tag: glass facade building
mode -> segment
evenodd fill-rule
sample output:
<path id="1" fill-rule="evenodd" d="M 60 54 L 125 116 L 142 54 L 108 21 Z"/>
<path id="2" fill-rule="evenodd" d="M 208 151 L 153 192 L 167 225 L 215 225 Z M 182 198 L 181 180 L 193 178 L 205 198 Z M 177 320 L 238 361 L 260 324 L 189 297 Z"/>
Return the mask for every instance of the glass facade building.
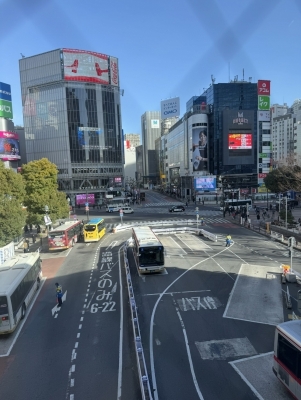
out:
<path id="1" fill-rule="evenodd" d="M 59 49 L 30 57 L 23 58 L 19 60 L 27 160 L 27 162 L 45 157 L 58 166 L 58 188 L 71 195 L 72 202 L 76 194 L 85 193 L 94 193 L 96 197 L 102 197 L 108 187 L 118 185 L 122 182 L 124 161 L 121 116 L 119 80 L 118 75 L 118 62 L 116 58 L 97 53 L 66 49 Z"/>
<path id="2" fill-rule="evenodd" d="M 207 99 L 207 104 L 210 108 L 209 121 L 210 153 L 212 156 L 209 161 L 209 171 L 215 175 L 222 175 L 226 174 L 237 175 L 251 174 L 257 177 L 257 112 L 258 106 L 257 83 L 253 83 L 244 81 L 238 81 L 236 82 L 213 84 L 203 93 Z M 248 123 L 246 132 L 252 136 L 251 152 L 252 156 L 252 160 L 249 159 L 248 163 L 244 163 L 244 157 L 238 157 L 241 152 L 237 152 L 237 158 L 229 151 L 233 157 L 225 158 L 225 149 L 230 149 L 228 138 L 229 131 L 225 129 L 225 116 L 228 111 L 236 112 L 237 120 L 243 113 L 248 114 L 248 118 L 242 117 L 244 121 L 248 120 Z M 245 131 L 243 125 L 238 121 L 237 129 L 231 128 L 236 133 Z"/>

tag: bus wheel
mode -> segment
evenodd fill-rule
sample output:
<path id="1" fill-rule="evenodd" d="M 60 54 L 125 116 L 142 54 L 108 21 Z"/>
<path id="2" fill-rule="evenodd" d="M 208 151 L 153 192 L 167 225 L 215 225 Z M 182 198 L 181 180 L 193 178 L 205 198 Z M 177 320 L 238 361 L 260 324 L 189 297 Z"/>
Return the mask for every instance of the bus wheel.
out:
<path id="1" fill-rule="evenodd" d="M 22 308 L 21 319 L 25 319 L 24 318 L 26 314 L 26 307 L 25 303 L 23 303 Z"/>

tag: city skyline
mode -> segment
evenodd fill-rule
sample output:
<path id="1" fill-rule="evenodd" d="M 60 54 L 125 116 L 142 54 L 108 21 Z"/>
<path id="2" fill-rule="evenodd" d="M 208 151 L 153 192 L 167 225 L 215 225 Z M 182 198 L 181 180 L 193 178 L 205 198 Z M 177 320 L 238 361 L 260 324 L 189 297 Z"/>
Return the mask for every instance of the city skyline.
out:
<path id="1" fill-rule="evenodd" d="M 180 96 L 180 117 L 185 113 L 186 103 L 191 97 L 200 95 L 213 83 L 225 83 L 235 79 L 255 82 L 259 79 L 271 80 L 271 104 L 275 103 L 292 105 L 295 99 L 300 98 L 301 77 L 299 73 L 300 56 L 295 47 L 294 37 L 299 37 L 301 26 L 301 5 L 295 0 L 288 2 L 284 0 L 273 1 L 273 8 L 266 2 L 251 0 L 242 3 L 236 0 L 230 0 L 227 5 L 221 0 L 216 0 L 204 5 L 191 0 L 174 3 L 170 1 L 162 3 L 157 0 L 149 4 L 132 0 L 124 4 L 107 3 L 105 7 L 93 0 L 89 8 L 75 8 L 69 0 L 63 3 L 54 1 L 43 4 L 31 2 L 25 4 L 20 0 L 10 2 L 1 0 L 0 9 L 6 17 L 2 23 L 2 61 L 0 65 L 0 81 L 11 85 L 15 125 L 23 125 L 19 71 L 19 60 L 23 55 L 27 57 L 59 48 L 68 48 L 93 51 L 118 57 L 120 72 L 120 88 L 125 91 L 122 100 L 122 124 L 124 133 L 133 132 L 141 134 L 141 115 L 146 111 L 160 111 L 160 100 Z"/>

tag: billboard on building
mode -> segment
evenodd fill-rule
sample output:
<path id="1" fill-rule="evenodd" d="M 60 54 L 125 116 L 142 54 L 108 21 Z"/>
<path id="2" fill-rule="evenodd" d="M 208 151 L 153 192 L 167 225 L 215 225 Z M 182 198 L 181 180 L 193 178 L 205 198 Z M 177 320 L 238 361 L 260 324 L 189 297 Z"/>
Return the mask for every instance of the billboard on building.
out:
<path id="1" fill-rule="evenodd" d="M 0 159 L 3 161 L 7 161 L 18 160 L 22 157 L 20 155 L 19 138 L 18 134 L 12 132 L 0 131 Z"/>
<path id="2" fill-rule="evenodd" d="M 258 111 L 258 121 L 267 122 L 271 121 L 270 120 L 270 111 Z"/>
<path id="3" fill-rule="evenodd" d="M 159 129 L 160 127 L 160 121 L 157 119 L 152 119 L 151 122 L 151 127 L 152 129 L 155 128 Z"/>
<path id="4" fill-rule="evenodd" d="M 258 80 L 257 86 L 258 94 L 259 95 L 266 95 L 270 96 L 270 81 L 268 80 Z"/>
<path id="5" fill-rule="evenodd" d="M 73 81 L 90 82 L 102 84 L 109 84 L 109 57 L 106 55 L 94 52 L 77 50 L 69 49 L 63 49 L 63 57 L 64 79 Z"/>
<path id="6" fill-rule="evenodd" d="M 261 110 L 270 110 L 270 96 L 258 96 L 258 109 Z"/>
<path id="7" fill-rule="evenodd" d="M 254 164 L 254 111 L 250 110 L 223 110 L 223 155 L 224 165 L 249 164 Z"/>
<path id="8" fill-rule="evenodd" d="M 9 119 L 13 119 L 12 103 L 9 101 L 0 99 L 0 117 L 3 117 Z"/>
<path id="9" fill-rule="evenodd" d="M 82 194 L 76 195 L 76 204 L 79 205 L 84 205 L 85 203 L 89 203 L 89 205 L 91 205 L 95 204 L 95 198 L 94 194 L 89 194 L 90 193 L 86 194 Z"/>
<path id="10" fill-rule="evenodd" d="M 11 94 L 11 86 L 8 84 L 1 82 L 0 83 L 0 99 L 5 100 L 10 102 L 12 101 Z"/>
<path id="11" fill-rule="evenodd" d="M 110 61 L 110 84 L 114 86 L 119 86 L 119 82 L 118 65 L 118 59 L 110 56 L 109 63 Z"/>
<path id="12" fill-rule="evenodd" d="M 216 189 L 216 176 L 211 176 L 205 176 L 199 177 L 194 179 L 194 186 L 196 191 L 215 191 Z"/>
<path id="13" fill-rule="evenodd" d="M 198 127 L 192 129 L 192 145 L 193 155 L 192 159 L 193 167 L 193 171 L 208 171 L 208 136 L 207 127 Z"/>
<path id="14" fill-rule="evenodd" d="M 170 99 L 161 101 L 161 117 L 162 119 L 166 119 L 174 117 L 178 117 L 180 114 L 180 101 L 179 97 L 177 97 Z"/>

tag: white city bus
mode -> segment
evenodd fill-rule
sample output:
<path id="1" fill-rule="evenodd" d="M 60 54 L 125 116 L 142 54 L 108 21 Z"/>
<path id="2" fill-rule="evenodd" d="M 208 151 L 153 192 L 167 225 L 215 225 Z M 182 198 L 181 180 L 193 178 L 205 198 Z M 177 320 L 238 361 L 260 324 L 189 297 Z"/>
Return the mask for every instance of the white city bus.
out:
<path id="1" fill-rule="evenodd" d="M 274 343 L 274 354 L 273 371 L 277 377 L 293 395 L 297 399 L 301 399 L 301 320 L 294 320 L 292 321 L 288 321 L 280 324 L 276 327 Z"/>
<path id="2" fill-rule="evenodd" d="M 24 318 L 27 308 L 39 286 L 42 278 L 41 263 L 39 252 L 34 253 L 25 253 L 12 258 L 0 265 L 0 334 L 6 334 L 14 331 L 19 321 Z"/>
<path id="3" fill-rule="evenodd" d="M 164 269 L 164 248 L 162 244 L 148 225 L 143 227 L 136 227 L 132 229 L 132 236 L 134 244 L 133 251 L 137 266 L 138 270 L 142 273 L 148 273 L 159 272 Z"/>
<path id="4" fill-rule="evenodd" d="M 249 209 L 252 207 L 252 199 L 226 199 L 225 201 L 221 201 L 220 211 L 221 210 L 226 209 L 228 206 L 229 208 L 233 207 L 235 210 L 240 208 L 247 207 L 247 204 Z"/>

